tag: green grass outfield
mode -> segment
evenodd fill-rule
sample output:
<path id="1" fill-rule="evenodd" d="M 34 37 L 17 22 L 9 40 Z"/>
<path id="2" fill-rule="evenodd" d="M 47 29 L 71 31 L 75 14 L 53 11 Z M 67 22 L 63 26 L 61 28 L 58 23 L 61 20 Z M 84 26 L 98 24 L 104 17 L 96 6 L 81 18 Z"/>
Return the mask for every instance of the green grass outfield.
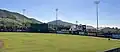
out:
<path id="1" fill-rule="evenodd" d="M 15 33 L 9 32 L 1 32 L 0 35 L 0 39 L 4 41 L 4 46 L 2 50 L 1 48 L 1 51 L 10 52 L 104 52 L 102 51 L 107 50 L 113 48 L 120 47 L 120 41 L 116 40 L 108 40 L 104 38 L 95 38 L 84 36 L 80 36 L 64 35 L 60 34 L 56 35 L 57 34 L 52 34 L 36 33 L 17 33 L 13 32 Z"/>

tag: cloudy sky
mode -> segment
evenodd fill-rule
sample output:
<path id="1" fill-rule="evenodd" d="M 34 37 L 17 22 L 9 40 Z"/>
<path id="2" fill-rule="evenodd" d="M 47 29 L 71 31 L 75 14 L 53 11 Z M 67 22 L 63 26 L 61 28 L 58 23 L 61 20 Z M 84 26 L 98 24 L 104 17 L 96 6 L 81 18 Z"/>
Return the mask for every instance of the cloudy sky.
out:
<path id="1" fill-rule="evenodd" d="M 59 16 L 58 19 L 61 20 L 73 23 L 75 23 L 76 20 L 79 21 L 80 24 L 85 24 L 89 25 L 96 26 L 96 13 L 94 1 L 96 0 L 0 0 L 0 7 L 1 9 L 5 9 L 10 11 L 22 13 L 22 9 L 26 9 L 25 14 L 25 15 L 36 19 L 43 22 L 46 22 L 55 20 L 55 9 L 57 8 L 59 9 L 58 16 Z M 99 26 L 107 26 L 114 27 L 112 26 L 119 27 L 120 27 L 120 21 L 119 23 L 120 19 L 120 0 L 99 0 L 101 1 L 99 5 Z"/>

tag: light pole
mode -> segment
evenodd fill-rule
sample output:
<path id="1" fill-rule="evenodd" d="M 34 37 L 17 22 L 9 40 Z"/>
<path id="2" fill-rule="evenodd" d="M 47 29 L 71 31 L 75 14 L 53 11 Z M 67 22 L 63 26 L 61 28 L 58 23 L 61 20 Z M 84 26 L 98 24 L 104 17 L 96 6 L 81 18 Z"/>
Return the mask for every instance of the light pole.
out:
<path id="1" fill-rule="evenodd" d="M 76 25 L 78 25 L 78 21 L 76 21 Z"/>
<path id="2" fill-rule="evenodd" d="M 23 13 L 24 16 L 26 9 L 22 9 Z"/>
<path id="3" fill-rule="evenodd" d="M 99 0 L 98 0 L 94 2 L 96 5 L 96 11 L 97 23 L 97 32 L 96 37 L 98 34 L 98 14 L 99 10 L 98 12 L 98 6 L 100 2 Z"/>
<path id="4" fill-rule="evenodd" d="M 56 8 L 56 32 L 57 34 L 57 30 L 58 24 L 57 25 L 58 21 L 57 23 L 58 17 L 58 8 Z"/>

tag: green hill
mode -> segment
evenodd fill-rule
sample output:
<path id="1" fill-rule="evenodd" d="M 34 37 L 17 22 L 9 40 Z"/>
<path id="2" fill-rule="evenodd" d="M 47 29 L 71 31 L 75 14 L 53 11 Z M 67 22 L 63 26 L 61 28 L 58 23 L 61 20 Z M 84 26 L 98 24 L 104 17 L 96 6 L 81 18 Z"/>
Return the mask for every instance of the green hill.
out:
<path id="1" fill-rule="evenodd" d="M 69 26 L 74 25 L 74 24 L 67 22 L 65 22 L 61 20 L 59 20 L 55 21 L 57 20 L 49 22 L 47 23 L 49 24 L 56 25 L 56 21 L 57 23 L 57 25 L 59 26 L 63 25 L 61 26 Z"/>
<path id="2" fill-rule="evenodd" d="M 9 27 L 10 26 L 20 26 L 18 27 L 23 26 L 21 27 L 26 26 L 30 26 L 30 24 L 34 24 L 34 23 L 38 24 L 43 23 L 35 19 L 31 18 L 29 18 L 23 15 L 16 12 L 12 12 L 5 10 L 0 9 L 0 26 L 5 26 Z"/>
<path id="3" fill-rule="evenodd" d="M 61 30 L 64 29 L 69 30 L 72 25 L 76 25 L 68 22 L 65 22 L 61 20 L 59 20 L 55 21 L 57 20 L 49 22 L 47 23 L 51 25 L 52 25 L 52 29 L 56 29 L 56 21 L 57 23 L 57 30 Z"/>

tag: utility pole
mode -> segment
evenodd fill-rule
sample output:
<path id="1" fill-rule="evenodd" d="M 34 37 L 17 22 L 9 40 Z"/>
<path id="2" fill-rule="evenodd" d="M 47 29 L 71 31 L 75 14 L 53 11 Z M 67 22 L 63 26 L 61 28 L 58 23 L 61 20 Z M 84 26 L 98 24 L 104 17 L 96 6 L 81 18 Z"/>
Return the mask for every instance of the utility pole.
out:
<path id="1" fill-rule="evenodd" d="M 2 22 L 3 26 L 2 27 L 2 31 L 4 31 L 4 30 L 5 26 L 4 28 L 5 24 L 4 21 L 4 17 L 2 17 Z"/>
<path id="2" fill-rule="evenodd" d="M 58 21 L 57 23 L 58 17 L 58 8 L 56 8 L 56 32 L 57 34 L 58 25 Z"/>
<path id="3" fill-rule="evenodd" d="M 97 23 L 97 29 L 96 33 L 97 31 L 96 37 L 98 34 L 98 26 L 99 20 L 98 22 L 99 18 L 98 20 L 99 17 L 98 12 L 99 14 L 98 7 L 98 6 L 100 2 L 99 0 L 98 0 L 94 2 L 96 5 L 96 11 Z"/>
<path id="4" fill-rule="evenodd" d="M 23 17 L 23 23 L 24 27 L 22 30 L 24 31 L 24 29 L 25 27 L 26 29 L 25 25 L 26 27 L 25 23 L 25 19 Z M 22 9 L 23 15 L 25 15 L 25 13 L 26 9 Z"/>

